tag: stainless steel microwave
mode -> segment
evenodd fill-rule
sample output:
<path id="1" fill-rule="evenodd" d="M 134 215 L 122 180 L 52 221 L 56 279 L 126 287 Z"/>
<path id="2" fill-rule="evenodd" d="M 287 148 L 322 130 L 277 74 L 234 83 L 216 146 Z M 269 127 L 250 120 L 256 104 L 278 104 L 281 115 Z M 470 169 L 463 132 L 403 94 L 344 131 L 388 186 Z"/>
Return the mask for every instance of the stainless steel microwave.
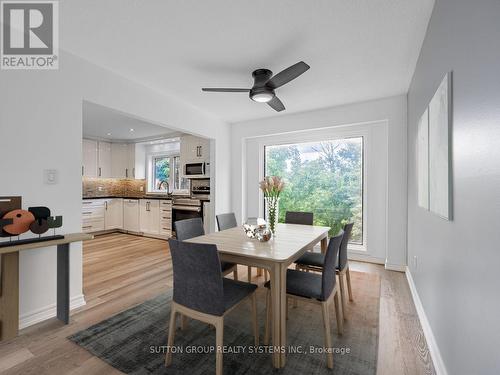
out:
<path id="1" fill-rule="evenodd" d="M 210 163 L 202 162 L 197 162 L 195 163 L 186 163 L 184 166 L 184 176 L 187 178 L 206 178 L 210 177 Z"/>

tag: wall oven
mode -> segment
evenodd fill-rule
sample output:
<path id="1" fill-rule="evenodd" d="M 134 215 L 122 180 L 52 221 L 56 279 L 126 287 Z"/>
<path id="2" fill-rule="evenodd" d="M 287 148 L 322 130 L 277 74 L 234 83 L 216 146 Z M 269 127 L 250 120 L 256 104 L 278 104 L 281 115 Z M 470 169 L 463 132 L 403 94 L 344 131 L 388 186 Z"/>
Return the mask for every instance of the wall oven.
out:
<path id="1" fill-rule="evenodd" d="M 172 206 L 172 230 L 174 230 L 173 223 L 177 221 L 200 217 L 203 221 L 203 207 L 202 203 L 199 199 L 185 198 L 174 198 Z"/>
<path id="2" fill-rule="evenodd" d="M 195 163 L 186 163 L 184 166 L 184 177 L 189 178 L 208 178 L 210 175 L 210 163 L 202 162 L 197 162 Z"/>

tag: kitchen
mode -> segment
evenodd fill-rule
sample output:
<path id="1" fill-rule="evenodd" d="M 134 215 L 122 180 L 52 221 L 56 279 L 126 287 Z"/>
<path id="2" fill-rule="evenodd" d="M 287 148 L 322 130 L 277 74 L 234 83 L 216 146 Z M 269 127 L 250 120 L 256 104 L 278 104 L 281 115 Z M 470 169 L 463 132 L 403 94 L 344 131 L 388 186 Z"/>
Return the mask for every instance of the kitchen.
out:
<path id="1" fill-rule="evenodd" d="M 210 232 L 213 227 L 213 214 L 210 189 L 210 139 L 198 137 L 161 126 L 88 102 L 83 103 L 82 175 L 82 231 L 96 235 L 108 234 L 116 232 L 160 239 L 167 239 L 174 236 L 173 223 L 178 220 L 195 217 L 201 217 L 204 223 L 205 231 Z"/>

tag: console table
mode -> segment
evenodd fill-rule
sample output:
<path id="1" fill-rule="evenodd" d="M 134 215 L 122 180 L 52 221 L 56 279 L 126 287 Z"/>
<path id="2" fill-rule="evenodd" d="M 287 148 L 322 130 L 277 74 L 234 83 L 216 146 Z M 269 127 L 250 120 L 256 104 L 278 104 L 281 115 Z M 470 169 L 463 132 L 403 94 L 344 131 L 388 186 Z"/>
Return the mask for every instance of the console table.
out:
<path id="1" fill-rule="evenodd" d="M 64 234 L 64 238 L 25 244 L 8 246 L 0 248 L 0 261 L 1 265 L 0 284 L 0 341 L 10 339 L 16 337 L 18 333 L 19 323 L 19 251 L 32 250 L 53 246 L 57 246 L 57 318 L 66 324 L 69 324 L 70 294 L 70 271 L 69 267 L 70 255 L 70 243 L 77 242 L 93 239 L 92 235 L 80 233 Z"/>

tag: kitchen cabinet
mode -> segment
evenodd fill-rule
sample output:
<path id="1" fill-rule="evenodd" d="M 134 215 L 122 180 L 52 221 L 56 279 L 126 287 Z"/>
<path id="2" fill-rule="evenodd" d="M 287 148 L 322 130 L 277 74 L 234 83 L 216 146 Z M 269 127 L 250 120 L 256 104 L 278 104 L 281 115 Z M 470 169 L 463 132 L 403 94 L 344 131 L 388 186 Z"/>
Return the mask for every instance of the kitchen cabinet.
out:
<path id="1" fill-rule="evenodd" d="M 123 199 L 123 230 L 137 233 L 140 232 L 139 217 L 140 217 L 139 210 L 139 200 L 135 199 Z"/>
<path id="2" fill-rule="evenodd" d="M 103 142 L 99 141 L 98 144 L 98 171 L 97 176 L 103 178 L 107 178 L 112 177 L 112 172 L 111 167 L 112 169 L 111 147 L 111 143 L 107 142 Z"/>
<path id="3" fill-rule="evenodd" d="M 119 229 L 123 229 L 123 212 L 124 214 L 123 205 L 123 199 L 119 198 L 112 198 L 104 200 L 104 214 L 105 230 Z"/>
<path id="4" fill-rule="evenodd" d="M 86 233 L 93 232 L 101 231 L 105 230 L 105 208 L 103 200 L 99 199 L 95 200 L 84 200 L 82 203 L 82 231 Z"/>
<path id="5" fill-rule="evenodd" d="M 83 139 L 82 146 L 82 175 L 86 177 L 97 177 L 98 173 L 97 167 L 98 161 L 98 142 L 93 140 Z"/>
<path id="6" fill-rule="evenodd" d="M 140 202 L 139 215 L 140 231 L 145 234 L 156 235 L 160 235 L 160 207 L 159 200 L 155 199 L 141 199 Z"/>
<path id="7" fill-rule="evenodd" d="M 204 138 L 189 135 L 181 137 L 181 141 L 180 152 L 182 166 L 186 163 L 193 162 L 210 162 L 210 140 L 205 138 Z"/>
<path id="8" fill-rule="evenodd" d="M 135 169 L 135 144 L 133 143 L 129 143 L 131 144 L 127 144 L 127 164 L 126 177 L 129 178 L 135 179 L 136 178 Z"/>
<path id="9" fill-rule="evenodd" d="M 121 143 L 111 143 L 111 176 L 114 178 L 127 178 L 128 156 L 128 145 Z"/>
<path id="10" fill-rule="evenodd" d="M 169 238 L 171 237 L 172 223 L 172 200 L 160 200 L 160 213 L 159 211 L 160 217 L 160 235 Z"/>

